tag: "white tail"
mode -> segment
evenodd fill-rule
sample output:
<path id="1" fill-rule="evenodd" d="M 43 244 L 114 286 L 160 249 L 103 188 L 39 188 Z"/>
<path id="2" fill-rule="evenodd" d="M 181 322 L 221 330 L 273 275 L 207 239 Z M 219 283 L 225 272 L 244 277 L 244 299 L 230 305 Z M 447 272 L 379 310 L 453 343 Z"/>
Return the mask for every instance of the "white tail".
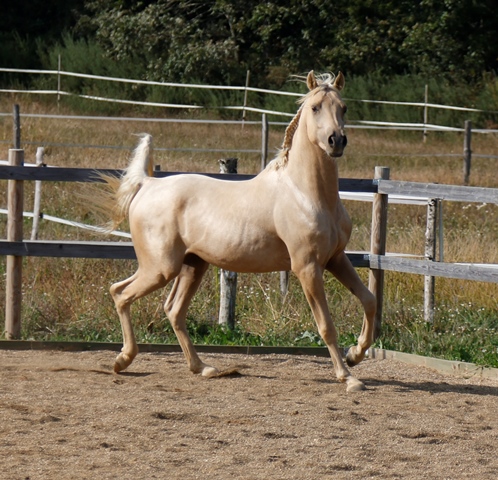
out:
<path id="1" fill-rule="evenodd" d="M 111 176 L 103 175 L 102 177 L 109 187 L 109 191 L 103 202 L 101 201 L 100 210 L 112 210 L 112 221 L 107 225 L 106 230 L 111 231 L 117 227 L 127 216 L 131 202 L 141 187 L 145 178 L 153 175 L 152 158 L 152 136 L 148 134 L 144 134 L 133 153 L 133 155 L 129 165 L 120 179 Z"/>

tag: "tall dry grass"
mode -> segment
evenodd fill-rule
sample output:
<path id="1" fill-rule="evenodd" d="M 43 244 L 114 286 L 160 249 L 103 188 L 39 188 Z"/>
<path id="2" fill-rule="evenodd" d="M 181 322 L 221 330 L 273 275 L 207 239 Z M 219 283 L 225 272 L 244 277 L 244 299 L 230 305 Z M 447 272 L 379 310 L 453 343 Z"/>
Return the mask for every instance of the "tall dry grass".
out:
<path id="1" fill-rule="evenodd" d="M 36 148 L 47 143 L 56 144 L 45 148 L 45 163 L 56 166 L 102 168 L 124 168 L 127 164 L 130 152 L 137 142 L 136 133 L 147 132 L 153 135 L 156 150 L 154 160 L 165 171 L 218 172 L 217 158 L 234 154 L 164 151 L 160 149 L 203 148 L 226 148 L 259 149 L 261 144 L 261 134 L 259 126 L 232 126 L 143 122 L 55 120 L 32 118 L 22 118 L 22 138 L 27 162 L 34 161 Z M 68 338 L 106 340 L 119 340 L 120 330 L 108 290 L 111 284 L 132 274 L 135 268 L 134 261 L 26 258 L 24 262 L 23 338 Z M 390 166 L 392 179 L 435 183 L 462 184 L 462 157 L 441 157 L 440 154 L 463 154 L 463 138 L 459 133 L 430 134 L 424 144 L 421 132 L 370 131 L 350 129 L 348 147 L 343 158 L 338 160 L 341 177 L 371 178 L 376 165 Z M 301 290 L 293 277 L 287 301 L 281 302 L 278 274 L 240 275 L 237 305 L 238 328 L 254 335 L 263 342 L 280 341 L 304 343 L 318 340 L 312 317 Z M 492 205 L 452 203 L 444 202 L 444 261 L 453 262 L 498 263 L 498 206 Z M 400 333 L 406 331 L 421 343 L 428 342 L 422 321 L 423 277 L 386 272 L 384 318 L 391 343 L 384 341 L 383 345 L 394 346 Z M 496 336 L 498 312 L 498 287 L 494 284 L 437 278 L 436 284 L 439 330 L 453 313 L 465 310 L 465 320 L 475 312 L 486 313 L 486 335 Z M 389 211 L 387 251 L 423 255 L 426 209 L 422 206 L 390 205 Z M 89 186 L 47 181 L 43 186 L 42 209 L 44 213 L 91 224 L 101 221 L 89 206 L 78 202 L 78 194 Z M 326 281 L 331 311 L 344 342 L 354 341 L 361 328 L 362 312 L 356 300 L 333 279 L 327 276 Z M 161 307 L 166 294 L 161 290 L 138 302 L 133 309 L 133 318 L 142 341 L 165 341 L 171 333 Z M 218 271 L 213 268 L 206 273 L 206 278 L 189 311 L 189 317 L 196 324 L 216 324 L 218 308 Z M 349 250 L 369 250 L 370 241 L 371 203 L 347 201 L 346 205 L 354 224 Z M 471 185 L 498 187 L 495 160 L 473 157 Z M 93 234 L 70 227 L 42 221 L 39 239 L 96 239 Z M 20 104 L 21 113 L 63 113 L 65 108 L 58 109 L 24 98 L 0 101 L 0 111 L 11 111 L 13 100 Z M 497 154 L 498 136 L 474 134 L 472 150 L 480 154 Z M 241 153 L 239 157 L 239 173 L 257 173 L 260 167 L 259 154 Z M 270 131 L 270 151 L 275 153 L 283 138 L 283 128 L 272 127 Z M 7 142 L 12 138 L 12 124 L 9 118 L 0 117 L 0 137 Z M 33 184 L 25 183 L 25 209 L 32 210 Z M 0 182 L 0 207 L 6 208 L 6 182 Z M 123 148 L 75 148 L 71 144 L 103 145 Z M 0 235 L 5 238 L 6 217 L 0 216 Z M 1 143 L 0 159 L 7 159 L 8 144 Z M 0 310 L 4 309 L 4 282 L 0 283 Z M 451 330 L 455 335 L 459 319 L 458 314 L 451 325 Z M 25 237 L 29 236 L 31 221 L 25 220 Z M 363 269 L 359 274 L 367 282 L 367 272 Z M 1 262 L 0 274 L 5 275 L 5 264 Z"/>

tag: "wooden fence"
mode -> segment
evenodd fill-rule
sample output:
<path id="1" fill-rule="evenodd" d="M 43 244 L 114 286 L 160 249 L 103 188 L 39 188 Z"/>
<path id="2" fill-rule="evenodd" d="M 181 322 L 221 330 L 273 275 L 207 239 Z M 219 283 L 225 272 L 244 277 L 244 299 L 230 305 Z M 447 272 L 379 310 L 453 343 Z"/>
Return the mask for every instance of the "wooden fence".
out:
<path id="1" fill-rule="evenodd" d="M 446 201 L 489 203 L 498 204 L 498 189 L 393 181 L 389 180 L 389 169 L 377 167 L 374 179 L 339 179 L 340 191 L 373 195 L 371 252 L 349 252 L 348 256 L 355 267 L 370 268 L 369 288 L 375 293 L 378 300 L 378 327 L 382 317 L 384 270 L 420 274 L 430 278 L 437 276 L 498 283 L 498 265 L 491 265 L 436 262 L 429 254 L 424 261 L 393 254 L 385 254 L 387 226 L 388 197 L 393 196 Z M 21 330 L 22 280 L 22 257 L 28 256 L 118 259 L 136 259 L 132 242 L 113 242 L 24 240 L 22 231 L 23 215 L 23 182 L 29 181 L 99 182 L 97 172 L 119 176 L 123 172 L 118 170 L 101 170 L 78 168 L 46 168 L 23 166 L 24 151 L 12 148 L 9 152 L 9 166 L 0 166 L 0 180 L 8 180 L 8 207 L 7 240 L 0 240 L 0 255 L 7 255 L 7 270 L 5 336 L 9 339 L 18 338 Z M 205 174 L 212 177 L 236 181 L 248 179 L 252 175 L 214 174 Z M 157 177 L 176 175 L 181 172 L 165 172 L 157 171 L 153 173 Z"/>

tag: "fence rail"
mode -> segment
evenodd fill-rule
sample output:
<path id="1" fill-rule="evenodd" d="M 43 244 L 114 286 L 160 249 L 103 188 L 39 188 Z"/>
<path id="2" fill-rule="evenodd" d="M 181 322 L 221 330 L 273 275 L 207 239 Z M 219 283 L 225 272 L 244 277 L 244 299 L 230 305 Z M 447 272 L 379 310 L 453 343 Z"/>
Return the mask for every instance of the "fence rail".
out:
<path id="1" fill-rule="evenodd" d="M 19 166 L 6 166 L 0 165 L 0 180 L 54 181 L 77 182 L 102 182 L 101 178 L 99 178 L 101 174 L 119 177 L 123 174 L 123 170 L 115 169 L 99 169 L 60 167 L 47 167 L 47 168 Z M 378 187 L 375 180 L 369 179 L 339 179 L 339 186 L 340 190 L 346 192 L 362 192 L 377 193 Z M 208 173 L 197 173 L 199 174 L 226 181 L 238 181 L 249 180 L 256 175 L 244 174 Z M 184 174 L 185 172 L 154 171 L 154 177 L 160 178 Z"/>
<path id="2" fill-rule="evenodd" d="M 387 256 L 368 254 L 369 268 L 406 273 L 422 275 L 430 277 L 442 277 L 465 280 L 498 283 L 498 265 L 489 264 L 459 263 L 449 263 L 412 259 L 387 255 Z"/>

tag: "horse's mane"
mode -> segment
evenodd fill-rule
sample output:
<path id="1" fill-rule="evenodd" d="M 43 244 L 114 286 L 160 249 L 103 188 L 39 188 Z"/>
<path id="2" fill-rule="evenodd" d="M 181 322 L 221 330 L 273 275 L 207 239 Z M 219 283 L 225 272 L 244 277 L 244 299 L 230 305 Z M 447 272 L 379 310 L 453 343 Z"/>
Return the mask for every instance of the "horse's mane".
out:
<path id="1" fill-rule="evenodd" d="M 306 101 L 320 89 L 325 91 L 333 88 L 333 84 L 335 79 L 335 75 L 331 73 L 316 75 L 317 87 L 311 90 L 305 95 L 299 98 L 297 102 L 300 106 L 296 114 L 286 128 L 282 145 L 275 159 L 270 162 L 271 165 L 278 169 L 279 168 L 285 166 L 288 161 L 288 154 L 291 147 L 293 138 L 298 126 L 303 107 Z M 306 83 L 306 77 L 300 76 L 293 76 L 298 81 Z"/>

